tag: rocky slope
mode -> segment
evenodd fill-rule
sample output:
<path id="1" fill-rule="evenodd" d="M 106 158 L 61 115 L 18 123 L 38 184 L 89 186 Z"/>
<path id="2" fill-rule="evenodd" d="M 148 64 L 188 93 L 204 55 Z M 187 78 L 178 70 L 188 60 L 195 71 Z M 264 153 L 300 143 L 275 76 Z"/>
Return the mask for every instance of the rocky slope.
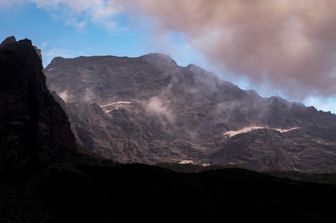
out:
<path id="1" fill-rule="evenodd" d="M 330 113 L 319 112 L 314 108 L 297 103 L 291 103 L 278 97 L 263 98 L 253 91 L 244 91 L 230 83 L 223 81 L 195 65 L 180 67 L 169 56 L 158 54 L 150 54 L 138 58 L 116 57 L 111 56 L 83 57 L 71 59 L 55 58 L 45 70 L 48 87 L 65 101 L 65 108 L 72 124 L 78 143 L 84 147 L 103 157 L 120 162 L 163 163 L 191 163 L 205 165 L 211 164 L 237 166 L 262 171 L 278 170 L 285 171 L 293 170 L 307 172 L 336 172 L 336 116 Z"/>

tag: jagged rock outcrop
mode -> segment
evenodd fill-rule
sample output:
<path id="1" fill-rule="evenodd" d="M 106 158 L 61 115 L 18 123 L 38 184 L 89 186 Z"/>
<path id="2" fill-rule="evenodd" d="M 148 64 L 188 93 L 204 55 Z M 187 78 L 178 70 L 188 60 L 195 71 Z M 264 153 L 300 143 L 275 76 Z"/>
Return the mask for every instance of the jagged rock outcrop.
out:
<path id="1" fill-rule="evenodd" d="M 71 131 L 68 119 L 63 111 L 50 94 L 45 83 L 45 77 L 42 71 L 42 63 L 36 49 L 28 39 L 16 41 L 14 37 L 10 37 L 1 43 L 0 48 L 0 161 L 0 172 L 3 173 L 23 172 L 27 175 L 29 171 L 34 172 L 37 167 L 50 162 L 64 155 L 70 151 L 76 151 L 75 138 Z"/>
<path id="2" fill-rule="evenodd" d="M 278 170 L 283 171 L 324 172 L 336 172 L 336 116 L 330 113 L 320 112 L 313 108 L 306 108 L 303 104 L 290 102 L 278 97 L 263 98 L 253 91 L 245 91 L 230 83 L 221 80 L 212 74 L 194 65 L 180 67 L 169 56 L 160 54 L 150 54 L 138 58 L 116 57 L 110 56 L 80 57 L 72 59 L 56 58 L 45 69 L 48 87 L 59 95 L 65 102 L 65 108 L 72 124 L 72 128 L 79 144 L 100 156 L 120 162 L 138 162 L 152 164 L 166 162 L 171 163 L 186 162 L 206 165 L 210 164 L 236 166 L 262 171 Z"/>

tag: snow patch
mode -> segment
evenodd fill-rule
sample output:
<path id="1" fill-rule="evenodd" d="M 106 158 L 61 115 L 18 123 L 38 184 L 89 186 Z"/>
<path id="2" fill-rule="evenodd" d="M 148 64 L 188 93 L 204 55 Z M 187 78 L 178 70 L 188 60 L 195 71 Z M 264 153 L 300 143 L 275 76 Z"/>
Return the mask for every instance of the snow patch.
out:
<path id="1" fill-rule="evenodd" d="M 192 164 L 195 162 L 191 160 L 183 160 L 181 161 L 177 164 L 184 165 Z"/>
<path id="2" fill-rule="evenodd" d="M 129 105 L 133 103 L 129 101 L 118 101 L 116 102 L 115 102 L 103 105 L 100 105 L 101 108 L 104 108 L 117 105 Z"/>
<path id="3" fill-rule="evenodd" d="M 224 136 L 230 137 L 230 138 L 240 134 L 244 134 L 249 132 L 261 129 L 265 129 L 265 127 L 262 127 L 255 126 L 251 127 L 246 127 L 242 129 L 235 131 L 229 131 L 224 133 Z"/>
<path id="4" fill-rule="evenodd" d="M 118 102 L 113 102 L 108 104 L 100 105 L 100 106 L 104 111 L 105 113 L 109 113 L 115 110 L 118 110 L 120 107 L 130 105 L 133 103 L 130 101 L 116 101 Z"/>
<path id="5" fill-rule="evenodd" d="M 276 131 L 281 133 L 285 133 L 299 129 L 299 127 L 296 127 L 288 129 L 272 128 L 257 126 L 252 126 L 250 127 L 246 127 L 242 129 L 234 131 L 228 131 L 224 133 L 224 136 L 229 138 L 233 137 L 237 135 L 243 134 L 257 130 L 264 129 L 268 129 Z"/>
<path id="6" fill-rule="evenodd" d="M 285 133 L 299 129 L 299 127 L 294 127 L 296 128 L 284 129 L 280 129 L 278 128 L 272 129 L 281 133 Z"/>

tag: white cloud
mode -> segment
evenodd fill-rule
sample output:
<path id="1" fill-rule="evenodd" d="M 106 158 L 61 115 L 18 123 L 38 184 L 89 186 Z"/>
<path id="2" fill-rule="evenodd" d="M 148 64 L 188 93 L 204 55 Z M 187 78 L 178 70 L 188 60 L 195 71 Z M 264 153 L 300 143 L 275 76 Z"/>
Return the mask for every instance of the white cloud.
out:
<path id="1" fill-rule="evenodd" d="M 86 87 L 85 92 L 83 96 L 82 100 L 89 103 L 90 102 L 95 101 L 96 97 L 97 98 L 94 92 L 92 92 L 94 91 L 88 88 L 87 89 Z"/>
<path id="2" fill-rule="evenodd" d="M 9 8 L 11 7 L 20 5 L 29 2 L 26 0 L 0 0 L 0 9 L 5 8 Z"/>
<path id="3" fill-rule="evenodd" d="M 162 117 L 167 119 L 169 122 L 173 122 L 175 118 L 174 117 L 173 113 L 170 109 L 167 104 L 166 104 L 158 97 L 152 97 L 147 103 L 145 108 L 147 112 L 153 115 L 155 115 L 162 118 Z"/>
<path id="4" fill-rule="evenodd" d="M 151 30 L 155 34 L 149 45 L 167 51 L 179 59 L 195 55 L 195 49 L 201 52 L 207 59 L 220 68 L 223 66 L 225 73 L 239 74 L 244 80 L 251 81 L 262 90 L 262 86 L 274 86 L 272 93 L 279 89 L 301 100 L 308 95 L 320 94 L 326 97 L 310 97 L 305 100 L 306 105 L 313 105 L 323 110 L 336 112 L 336 99 L 326 98 L 335 95 L 335 50 L 331 47 L 335 42 L 336 33 L 334 27 L 336 3 L 326 0 L 316 1 L 312 0 L 304 2 L 300 1 L 261 1 L 259 5 L 249 1 L 243 1 L 238 4 L 234 1 L 178 0 L 159 1 L 155 0 L 0 0 L 0 9 L 14 7 L 24 4 L 33 4 L 40 9 L 48 12 L 52 16 L 68 25 L 75 27 L 79 31 L 84 30 L 88 23 L 95 23 L 109 31 L 124 30 L 116 20 L 116 16 L 124 12 L 140 17 L 144 16 L 157 25 L 157 30 Z M 47 48 L 42 50 L 47 62 L 55 56 L 72 57 L 79 54 L 58 48 Z M 183 48 L 173 37 L 173 41 L 159 41 L 156 47 L 154 39 L 161 39 L 171 31 L 182 33 L 187 43 Z M 166 50 L 162 48 L 162 42 L 167 42 Z M 186 56 L 178 52 L 191 52 Z"/>
<path id="5" fill-rule="evenodd" d="M 40 9 L 48 12 L 53 17 L 57 19 L 62 20 L 65 24 L 73 26 L 79 31 L 83 30 L 89 22 L 100 24 L 105 28 L 110 31 L 114 31 L 119 30 L 119 25 L 114 21 L 114 17 L 119 14 L 122 10 L 121 4 L 117 4 L 115 0 L 0 0 L 0 9 L 3 8 L 8 9 L 12 7 L 15 7 L 26 4 L 32 4 Z"/>
<path id="6" fill-rule="evenodd" d="M 64 91 L 60 93 L 59 96 L 60 97 L 61 97 L 64 102 L 67 103 L 69 102 L 71 97 L 68 91 Z"/>
<path id="7" fill-rule="evenodd" d="M 114 1 L 106 0 L 70 0 L 72 1 L 66 0 L 32 0 L 32 2 L 36 4 L 36 6 L 41 8 L 44 9 L 49 9 L 54 10 L 63 7 L 68 9 L 75 13 L 88 13 L 94 20 L 101 19 L 105 19 L 110 17 L 116 14 L 121 11 L 121 10 L 120 6 L 115 3 Z"/>

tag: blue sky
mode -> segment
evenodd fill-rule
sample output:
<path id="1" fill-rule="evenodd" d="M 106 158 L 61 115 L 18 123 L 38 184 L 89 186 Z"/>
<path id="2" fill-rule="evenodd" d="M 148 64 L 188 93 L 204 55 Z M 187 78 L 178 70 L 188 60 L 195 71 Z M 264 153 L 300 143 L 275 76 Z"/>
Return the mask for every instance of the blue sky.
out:
<path id="1" fill-rule="evenodd" d="M 98 22 L 93 22 L 89 20 L 88 15 L 84 15 L 72 24 L 67 23 L 64 19 L 54 15 L 47 10 L 42 10 L 33 4 L 26 4 L 19 7 L 0 8 L 0 22 L 1 26 L 0 33 L 0 38 L 3 39 L 13 34 L 18 39 L 28 38 L 32 40 L 34 44 L 42 50 L 44 65 L 46 66 L 54 56 L 73 57 L 83 55 L 104 55 L 127 56 L 134 57 L 143 55 L 147 53 L 160 52 L 170 54 L 181 65 L 187 65 L 193 62 L 196 57 L 202 57 L 194 51 L 186 46 L 181 37 L 175 34 L 157 37 L 160 38 L 159 44 L 157 39 L 152 41 L 153 36 L 148 35 L 150 24 L 146 25 L 147 21 L 144 19 L 140 28 L 138 24 L 139 22 L 124 15 L 113 16 L 113 22 L 119 24 L 111 30 Z M 84 27 L 78 27 L 82 20 L 87 22 Z M 174 41 L 174 49 L 168 46 L 170 41 Z M 73 19 L 65 15 L 66 19 Z M 181 47 L 185 50 L 181 52 Z M 202 59 L 198 61 L 202 64 Z M 60 12 L 61 16 L 64 13 Z M 175 48 L 179 50 L 174 51 Z"/>
<path id="2" fill-rule="evenodd" d="M 72 12 L 65 8 L 59 7 L 52 9 L 29 3 L 14 7 L 5 5 L 7 0 L 0 0 L 0 40 L 12 35 L 19 39 L 28 38 L 32 40 L 34 44 L 42 50 L 43 60 L 45 66 L 49 63 L 51 59 L 57 56 L 68 57 L 74 57 L 82 55 L 105 55 L 128 56 L 134 57 L 153 52 L 159 52 L 171 55 L 179 64 L 184 66 L 193 63 L 201 66 L 216 73 L 224 79 L 231 81 L 245 89 L 255 88 L 262 96 L 279 95 L 285 97 L 281 90 L 253 84 L 241 77 L 237 78 L 233 75 L 228 75 L 216 66 L 207 62 L 206 57 L 190 46 L 187 40 L 182 34 L 175 32 L 152 34 L 153 27 L 150 20 L 143 18 L 137 18 L 131 17 L 126 14 L 117 13 L 112 16 L 113 20 L 109 17 L 106 19 L 92 19 L 91 13 Z M 322 110 L 336 112 L 336 99 L 332 97 L 324 97 L 310 96 L 304 99 L 304 103 L 309 106 L 312 105 Z"/>
<path id="3" fill-rule="evenodd" d="M 111 31 L 106 29 L 98 24 L 89 23 L 83 28 L 79 30 L 76 26 L 70 24 L 66 24 L 62 19 L 53 17 L 49 12 L 38 9 L 35 5 L 30 4 L 17 8 L 4 9 L 0 11 L 0 21 L 1 27 L 0 34 L 0 38 L 3 39 L 7 36 L 14 35 L 19 39 L 26 38 L 33 40 L 34 44 L 43 50 L 44 64 L 47 65 L 54 56 L 74 57 L 80 55 L 104 55 L 108 54 L 117 55 L 137 56 L 148 52 L 144 44 L 144 34 L 140 30 L 134 31 L 121 30 Z M 127 18 L 121 17 L 116 19 L 122 24 L 128 23 Z"/>

